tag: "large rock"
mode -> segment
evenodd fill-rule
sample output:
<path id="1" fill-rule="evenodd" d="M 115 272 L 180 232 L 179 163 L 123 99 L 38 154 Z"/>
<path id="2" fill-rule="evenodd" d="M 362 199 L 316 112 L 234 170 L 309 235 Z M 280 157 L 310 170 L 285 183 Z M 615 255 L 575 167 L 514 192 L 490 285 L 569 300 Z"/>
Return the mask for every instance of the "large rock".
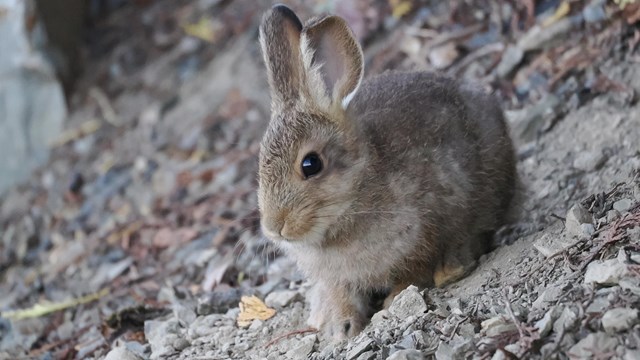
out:
<path id="1" fill-rule="evenodd" d="M 389 308 L 389 312 L 399 318 L 403 319 L 413 315 L 420 315 L 427 311 L 427 306 L 421 293 L 419 292 L 417 287 L 412 285 L 401 292 L 394 298 L 392 303 Z"/>
<path id="2" fill-rule="evenodd" d="M 604 330 L 608 333 L 614 333 L 627 330 L 637 324 L 639 319 L 638 316 L 638 310 L 629 308 L 616 308 L 608 310 L 603 316 L 602 319 L 602 325 Z"/>
<path id="3" fill-rule="evenodd" d="M 29 1 L 0 0 L 0 66 L 0 130 L 0 192 L 13 183 L 27 177 L 33 169 L 47 160 L 51 144 L 61 131 L 67 112 L 62 88 L 57 79 L 54 70 L 38 50 L 44 42 L 44 31 L 37 21 L 34 29 L 28 28 L 27 19 L 33 18 L 33 4 Z"/>

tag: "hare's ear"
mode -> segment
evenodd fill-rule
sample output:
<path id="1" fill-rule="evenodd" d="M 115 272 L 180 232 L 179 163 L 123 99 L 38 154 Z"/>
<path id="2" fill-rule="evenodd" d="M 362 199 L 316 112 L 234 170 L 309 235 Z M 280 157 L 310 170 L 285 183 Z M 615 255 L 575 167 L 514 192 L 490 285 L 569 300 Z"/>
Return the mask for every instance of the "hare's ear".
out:
<path id="1" fill-rule="evenodd" d="M 260 42 L 264 59 L 267 69 L 269 83 L 272 95 L 272 103 L 277 106 L 291 105 L 299 99 L 302 87 L 304 74 L 300 49 L 300 39 L 302 28 L 302 23 L 291 9 L 283 5 L 276 5 L 264 14 L 260 28 Z"/>
<path id="2" fill-rule="evenodd" d="M 303 60 L 309 83 L 310 91 L 320 105 L 327 105 L 332 109 L 339 107 L 346 108 L 358 89 L 363 76 L 363 56 L 361 48 L 345 20 L 337 16 L 328 16 L 313 21 L 306 26 L 302 34 L 302 41 L 301 45 Z"/>

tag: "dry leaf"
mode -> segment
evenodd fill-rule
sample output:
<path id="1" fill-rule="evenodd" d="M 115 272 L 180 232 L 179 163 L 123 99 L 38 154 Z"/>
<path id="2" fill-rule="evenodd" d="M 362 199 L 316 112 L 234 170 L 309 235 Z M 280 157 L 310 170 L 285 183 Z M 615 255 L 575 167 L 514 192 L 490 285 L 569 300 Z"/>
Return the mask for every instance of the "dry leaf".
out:
<path id="1" fill-rule="evenodd" d="M 51 313 L 95 301 L 109 294 L 109 289 L 106 288 L 98 292 L 85 296 L 56 303 L 52 302 L 46 302 L 35 305 L 28 309 L 4 312 L 0 313 L 0 316 L 11 319 L 18 320 L 41 317 Z"/>
<path id="2" fill-rule="evenodd" d="M 549 26 L 568 15 L 570 11 L 570 6 L 568 2 L 564 0 L 558 7 L 553 15 L 548 18 L 542 23 L 542 27 L 547 27 Z"/>
<path id="3" fill-rule="evenodd" d="M 242 296 L 240 304 L 239 302 L 240 312 L 237 318 L 237 323 L 239 327 L 247 327 L 251 324 L 253 320 L 258 319 L 263 321 L 271 318 L 276 314 L 275 310 L 267 307 L 262 300 L 255 296 Z"/>
<path id="4" fill-rule="evenodd" d="M 216 39 L 216 35 L 217 31 L 215 24 L 209 19 L 205 17 L 201 17 L 196 23 L 190 24 L 185 24 L 182 26 L 185 33 L 189 35 L 211 43 L 213 43 Z"/>
<path id="5" fill-rule="evenodd" d="M 400 18 L 409 13 L 412 9 L 412 5 L 411 1 L 393 0 L 389 0 L 389 4 L 391 5 L 392 9 L 392 16 L 396 18 Z"/>

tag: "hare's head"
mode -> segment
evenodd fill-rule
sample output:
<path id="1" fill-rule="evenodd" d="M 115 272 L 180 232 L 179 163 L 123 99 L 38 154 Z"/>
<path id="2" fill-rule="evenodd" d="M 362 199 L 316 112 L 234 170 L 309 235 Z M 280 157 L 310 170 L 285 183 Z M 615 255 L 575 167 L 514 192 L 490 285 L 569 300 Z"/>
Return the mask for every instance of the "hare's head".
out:
<path id="1" fill-rule="evenodd" d="M 357 125 L 349 121 L 346 110 L 357 91 L 363 76 L 363 58 L 361 48 L 344 20 L 335 16 L 326 16 L 312 20 L 304 27 L 293 11 L 282 5 L 277 5 L 264 15 L 260 29 L 260 41 L 268 75 L 272 101 L 270 123 L 261 144 L 259 164 L 259 203 L 263 232 L 274 241 L 321 243 L 328 231 L 357 198 L 357 188 L 362 182 L 366 165 L 366 147 L 359 139 Z"/>

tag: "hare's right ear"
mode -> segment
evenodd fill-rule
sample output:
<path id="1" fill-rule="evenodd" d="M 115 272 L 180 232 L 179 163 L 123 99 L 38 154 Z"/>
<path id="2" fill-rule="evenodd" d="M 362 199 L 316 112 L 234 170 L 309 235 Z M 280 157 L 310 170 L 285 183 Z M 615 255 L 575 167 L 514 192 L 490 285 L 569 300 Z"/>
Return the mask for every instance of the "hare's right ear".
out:
<path id="1" fill-rule="evenodd" d="M 300 49 L 300 39 L 302 28 L 302 23 L 291 9 L 283 5 L 276 5 L 263 16 L 260 28 L 260 43 L 268 74 L 268 79 L 272 95 L 272 104 L 276 106 L 292 105 L 299 99 L 302 88 L 304 74 Z"/>
<path id="2" fill-rule="evenodd" d="M 302 55 L 307 75 L 311 94 L 319 105 L 328 110 L 346 109 L 349 103 L 356 93 L 363 77 L 364 62 L 362 50 L 355 37 L 345 20 L 337 16 L 326 16 L 309 22 L 302 33 Z"/>

